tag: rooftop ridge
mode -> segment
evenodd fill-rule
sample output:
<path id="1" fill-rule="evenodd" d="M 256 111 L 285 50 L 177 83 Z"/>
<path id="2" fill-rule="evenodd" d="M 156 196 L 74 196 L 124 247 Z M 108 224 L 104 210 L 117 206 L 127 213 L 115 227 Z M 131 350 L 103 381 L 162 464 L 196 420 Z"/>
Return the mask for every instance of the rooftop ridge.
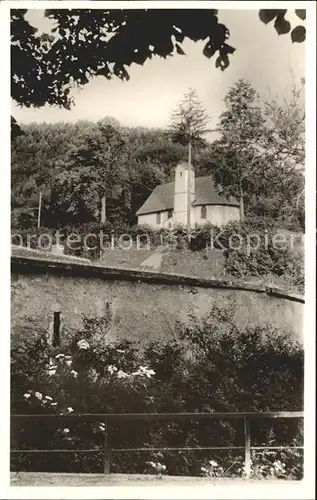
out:
<path id="1" fill-rule="evenodd" d="M 212 205 L 239 206 L 238 202 L 231 196 L 226 196 L 222 193 L 218 193 L 215 187 L 214 179 L 212 175 L 208 175 L 206 176 L 201 176 L 195 177 L 195 201 L 193 202 L 193 206 L 202 205 Z M 142 215 L 172 209 L 174 206 L 174 189 L 175 181 L 168 182 L 157 185 L 139 209 L 137 210 L 136 215 Z"/>

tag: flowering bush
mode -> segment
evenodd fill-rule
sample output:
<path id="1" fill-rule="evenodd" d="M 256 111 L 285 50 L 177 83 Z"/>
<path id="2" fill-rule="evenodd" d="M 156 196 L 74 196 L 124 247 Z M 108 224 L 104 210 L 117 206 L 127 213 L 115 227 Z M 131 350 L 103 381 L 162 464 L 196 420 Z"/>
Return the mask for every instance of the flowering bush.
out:
<path id="1" fill-rule="evenodd" d="M 224 474 L 224 470 L 217 462 L 213 460 L 209 460 L 207 464 L 206 465 L 201 467 L 201 472 L 202 472 L 204 476 L 213 478 L 216 477 L 220 477 Z"/>
<path id="2" fill-rule="evenodd" d="M 249 477 L 259 479 L 290 479 L 297 480 L 302 479 L 302 471 L 299 465 L 303 459 L 303 451 L 293 450 L 278 451 L 266 449 L 268 450 L 253 450 L 251 454 L 251 473 Z M 230 465 L 226 468 L 214 460 L 205 461 L 200 469 L 203 476 L 213 478 L 229 476 L 234 477 L 246 477 L 246 473 L 243 456 L 233 459 Z"/>
<path id="3" fill-rule="evenodd" d="M 148 465 L 152 468 L 150 469 L 154 470 L 158 478 L 162 478 L 162 474 L 166 471 L 166 465 L 159 462 L 148 461 Z"/>
<path id="4" fill-rule="evenodd" d="M 75 333 L 69 332 L 63 346 L 59 351 L 48 346 L 44 337 L 33 339 L 25 338 L 12 346 L 11 401 L 12 413 L 39 414 L 42 418 L 12 419 L 12 449 L 83 449 L 91 452 L 61 453 L 12 454 L 12 466 L 14 470 L 32 470 L 72 472 L 102 472 L 105 422 L 100 416 L 88 419 L 78 418 L 75 414 L 90 413 L 215 412 L 301 410 L 303 387 L 303 352 L 301 347 L 286 334 L 270 328 L 241 330 L 232 323 L 232 311 L 213 308 L 208 316 L 200 320 L 191 315 L 186 325 L 178 324 L 178 341 L 162 343 L 152 343 L 142 348 L 128 341 L 108 342 L 111 319 L 110 312 L 100 319 L 84 318 L 83 328 Z M 244 440 L 243 428 L 236 423 L 221 421 L 171 420 L 163 421 L 141 419 L 125 421 L 112 419 L 108 421 L 108 430 L 114 448 L 156 447 L 243 446 Z M 191 453 L 172 451 L 163 456 L 150 451 L 114 454 L 110 465 L 113 472 L 140 473 L 149 470 L 159 475 L 168 470 L 170 475 L 238 476 L 243 474 L 243 463 L 231 452 L 220 452 L 211 459 L 205 450 Z M 296 450 L 257 454 L 252 458 L 255 475 L 300 478 L 302 469 L 302 455 Z M 252 428 L 252 439 L 256 445 L 302 444 L 298 422 L 261 422 Z M 52 414 L 55 418 L 42 416 Z"/>

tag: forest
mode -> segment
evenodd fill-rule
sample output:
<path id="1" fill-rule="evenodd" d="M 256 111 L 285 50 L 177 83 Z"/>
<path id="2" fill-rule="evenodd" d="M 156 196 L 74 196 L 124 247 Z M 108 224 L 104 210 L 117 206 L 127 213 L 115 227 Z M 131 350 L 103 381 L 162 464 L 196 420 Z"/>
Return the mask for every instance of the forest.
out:
<path id="1" fill-rule="evenodd" d="M 178 162 L 187 159 L 187 143 L 192 141 L 192 161 L 197 176 L 212 175 L 217 188 L 236 197 L 242 204 L 246 217 L 263 216 L 289 223 L 295 229 L 304 229 L 304 112 L 302 102 L 304 82 L 299 86 L 294 85 L 289 98 L 283 100 L 273 97 L 268 101 L 263 100 L 249 82 L 240 79 L 228 91 L 225 98 L 225 108 L 218 121 L 217 140 L 206 139 L 209 118 L 195 90 L 190 89 L 177 106 L 166 129 L 128 128 L 112 117 L 107 117 L 95 123 L 86 121 L 71 122 L 20 124 L 22 133 L 12 137 L 12 167 L 11 171 L 12 197 L 12 228 L 33 228 L 37 225 L 39 198 L 41 192 L 41 226 L 53 228 L 100 221 L 102 196 L 106 198 L 106 219 L 110 224 L 134 226 L 137 222 L 135 214 L 156 185 L 173 180 L 174 169 Z"/>

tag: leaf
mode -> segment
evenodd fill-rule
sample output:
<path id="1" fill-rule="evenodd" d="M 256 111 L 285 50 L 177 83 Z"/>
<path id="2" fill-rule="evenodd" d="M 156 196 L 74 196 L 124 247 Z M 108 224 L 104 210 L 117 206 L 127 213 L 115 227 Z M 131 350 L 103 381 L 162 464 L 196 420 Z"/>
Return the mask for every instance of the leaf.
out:
<path id="1" fill-rule="evenodd" d="M 169 38 L 164 38 L 158 41 L 155 46 L 154 53 L 162 57 L 166 57 L 172 53 L 174 48 L 174 46 L 172 42 Z"/>
<path id="2" fill-rule="evenodd" d="M 294 28 L 291 33 L 291 38 L 293 43 L 302 43 L 306 38 L 306 30 L 304 26 L 298 26 Z"/>
<path id="3" fill-rule="evenodd" d="M 207 57 L 207 58 L 211 58 L 215 53 L 215 49 L 214 48 L 210 42 L 209 40 L 205 46 L 203 50 L 203 55 Z"/>
<path id="4" fill-rule="evenodd" d="M 98 73 L 99 75 L 108 76 L 110 72 L 109 66 L 106 64 L 105 63 L 104 67 L 98 69 Z"/>
<path id="5" fill-rule="evenodd" d="M 146 60 L 149 56 L 149 52 L 144 50 L 142 53 L 140 49 L 138 52 L 134 54 L 134 62 L 140 65 L 143 65 Z"/>
<path id="6" fill-rule="evenodd" d="M 219 68 L 223 71 L 229 66 L 229 59 L 227 54 L 223 54 L 225 55 L 220 55 L 216 60 L 216 68 L 220 67 Z"/>
<path id="7" fill-rule="evenodd" d="M 185 37 L 184 38 L 184 34 L 179 32 L 175 30 L 173 34 L 174 34 L 175 38 L 177 41 L 178 42 L 182 43 L 183 42 Z"/>
<path id="8" fill-rule="evenodd" d="M 267 24 L 277 17 L 277 16 L 280 12 L 280 10 L 266 9 L 260 9 L 259 12 L 259 17 L 261 21 L 265 24 Z"/>
<path id="9" fill-rule="evenodd" d="M 302 9 L 301 9 L 296 10 L 295 8 L 295 12 L 298 17 L 302 20 L 305 20 L 306 18 L 306 10 Z"/>
<path id="10" fill-rule="evenodd" d="M 225 43 L 224 43 L 219 50 L 220 54 L 223 55 L 228 54 L 232 54 L 234 53 L 236 49 L 229 45 Z"/>
<path id="11" fill-rule="evenodd" d="M 25 133 L 20 127 L 15 118 L 11 116 L 11 136 L 13 139 L 21 135 L 25 135 Z"/>
<path id="12" fill-rule="evenodd" d="M 291 26 L 289 22 L 284 18 L 284 14 L 279 14 L 276 18 L 274 25 L 275 28 L 279 36 L 287 33 L 291 30 Z"/>
<path id="13" fill-rule="evenodd" d="M 176 43 L 176 50 L 178 54 L 182 55 L 186 55 L 185 53 L 178 43 Z"/>

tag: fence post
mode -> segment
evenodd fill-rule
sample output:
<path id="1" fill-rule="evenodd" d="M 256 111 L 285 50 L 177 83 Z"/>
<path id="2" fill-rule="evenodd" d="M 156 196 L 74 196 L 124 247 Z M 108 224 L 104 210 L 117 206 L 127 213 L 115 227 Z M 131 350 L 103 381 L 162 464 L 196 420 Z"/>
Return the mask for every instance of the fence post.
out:
<path id="1" fill-rule="evenodd" d="M 109 474 L 110 472 L 110 451 L 111 453 L 110 446 L 110 428 L 109 421 L 107 417 L 105 417 L 105 427 L 104 448 L 104 474 Z"/>
<path id="2" fill-rule="evenodd" d="M 250 427 L 250 422 L 248 418 L 244 416 L 244 422 L 245 442 L 245 472 L 247 480 L 250 477 L 251 473 L 251 448 Z"/>

